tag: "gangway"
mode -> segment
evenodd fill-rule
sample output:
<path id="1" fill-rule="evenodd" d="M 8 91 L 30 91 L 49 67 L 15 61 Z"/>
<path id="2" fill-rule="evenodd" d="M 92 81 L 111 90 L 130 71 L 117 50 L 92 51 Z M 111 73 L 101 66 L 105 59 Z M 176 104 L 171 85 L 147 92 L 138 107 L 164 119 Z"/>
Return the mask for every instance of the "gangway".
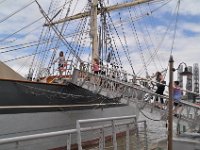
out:
<path id="1" fill-rule="evenodd" d="M 167 119 L 167 105 L 165 106 L 165 110 L 160 109 L 156 108 L 155 107 L 154 103 L 151 102 L 151 98 L 156 96 L 161 97 L 167 100 L 169 99 L 167 95 L 161 95 L 157 94 L 152 90 L 146 87 L 141 85 L 136 82 L 136 77 L 133 75 L 129 75 L 132 82 L 127 82 L 129 81 L 121 79 L 120 77 L 123 72 L 118 72 L 118 77 L 114 77 L 114 78 L 108 74 L 94 74 L 90 72 L 86 71 L 81 71 L 77 69 L 75 69 L 73 75 L 73 80 L 72 78 L 73 83 L 74 83 L 96 93 L 112 98 L 119 99 L 127 104 L 132 103 L 136 104 L 138 107 L 138 109 L 142 111 L 145 107 L 149 107 L 151 108 L 151 112 L 155 110 L 159 112 L 160 116 L 160 120 Z M 182 125 L 184 129 L 182 130 L 194 131 L 199 130 L 200 132 L 200 106 L 196 105 L 193 103 L 187 101 L 181 100 L 182 110 L 179 115 L 181 117 L 175 118 L 174 116 L 176 123 L 177 121 L 177 127 L 178 129 Z M 113 70 L 106 69 L 108 73 L 113 72 Z M 79 74 L 85 74 L 80 79 Z M 146 94 L 148 95 L 146 98 Z"/>

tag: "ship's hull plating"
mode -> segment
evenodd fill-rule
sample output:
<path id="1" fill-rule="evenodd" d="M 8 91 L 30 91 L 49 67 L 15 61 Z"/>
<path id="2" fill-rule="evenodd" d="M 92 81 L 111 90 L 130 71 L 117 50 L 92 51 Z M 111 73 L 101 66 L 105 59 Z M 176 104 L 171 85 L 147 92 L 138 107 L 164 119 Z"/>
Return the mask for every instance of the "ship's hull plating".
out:
<path id="1" fill-rule="evenodd" d="M 68 82 L 62 85 L 56 84 L 52 84 L 33 82 L 20 81 L 10 80 L 4 80 L 0 79 L 0 114 L 16 113 L 39 112 L 44 112 L 66 110 L 71 110 L 86 109 L 101 106 L 98 104 L 104 105 L 104 107 L 111 107 L 116 104 L 117 100 L 107 98 L 107 97 L 99 95 Z"/>

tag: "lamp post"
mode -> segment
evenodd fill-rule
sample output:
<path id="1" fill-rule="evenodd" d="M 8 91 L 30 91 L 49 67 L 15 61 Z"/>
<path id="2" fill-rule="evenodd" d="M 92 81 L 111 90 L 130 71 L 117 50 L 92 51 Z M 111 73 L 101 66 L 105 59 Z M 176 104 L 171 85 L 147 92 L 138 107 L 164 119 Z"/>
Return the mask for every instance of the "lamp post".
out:
<path id="1" fill-rule="evenodd" d="M 174 67 L 174 62 L 173 57 L 171 54 L 169 61 L 169 94 L 168 111 L 168 150 L 172 150 L 173 148 L 173 72 L 176 71 L 183 63 L 185 66 L 185 68 L 183 72 L 179 74 L 182 76 L 191 76 L 192 74 L 192 73 L 188 71 L 188 67 L 187 67 L 186 63 L 183 62 L 179 64 L 178 68 L 176 70 Z"/>
<path id="2" fill-rule="evenodd" d="M 172 98 L 173 94 L 173 80 L 174 62 L 173 57 L 171 54 L 169 61 L 169 95 L 168 110 L 168 150 L 172 150 L 173 144 L 173 96 Z"/>

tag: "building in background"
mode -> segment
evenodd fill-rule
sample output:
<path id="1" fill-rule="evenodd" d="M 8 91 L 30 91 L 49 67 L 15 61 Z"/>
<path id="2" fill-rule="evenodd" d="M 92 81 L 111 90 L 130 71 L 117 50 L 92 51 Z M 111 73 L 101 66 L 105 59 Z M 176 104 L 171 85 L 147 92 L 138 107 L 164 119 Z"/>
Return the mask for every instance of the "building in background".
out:
<path id="1" fill-rule="evenodd" d="M 188 76 L 186 79 L 186 87 L 185 85 L 184 87 L 185 83 L 183 83 L 183 76 L 180 75 L 181 72 L 183 72 L 183 67 L 184 69 L 183 65 L 180 66 L 177 73 L 177 79 L 180 83 L 180 87 L 184 89 L 185 88 L 190 91 L 192 91 L 196 93 L 199 93 L 199 67 L 198 63 L 194 63 L 196 64 L 193 64 L 193 68 L 192 66 L 188 66 L 188 71 L 192 72 L 193 75 L 192 76 Z M 184 97 L 183 98 L 185 99 L 194 100 L 196 96 L 195 95 L 195 94 L 187 92 L 183 92 Z"/>
<path id="2" fill-rule="evenodd" d="M 198 63 L 195 63 L 193 66 L 193 90 L 195 93 L 199 93 L 199 67 Z M 200 102 L 198 99 L 197 101 L 197 96 L 199 100 L 199 95 L 193 95 L 193 99 L 195 103 L 195 101 L 198 102 L 196 101 Z"/>
<path id="3" fill-rule="evenodd" d="M 199 93 L 199 67 L 198 63 L 195 63 L 193 66 L 193 91 L 197 93 Z"/>
<path id="4" fill-rule="evenodd" d="M 181 72 L 183 72 L 183 65 L 182 65 L 178 68 L 177 73 L 177 79 L 179 82 L 180 87 L 183 88 L 183 76 L 180 75 Z"/>
<path id="5" fill-rule="evenodd" d="M 192 82 L 193 84 L 192 80 L 192 76 L 187 76 L 186 85 L 186 89 L 190 91 L 193 91 L 193 87 L 192 84 L 193 86 Z M 189 92 L 186 92 L 187 99 L 189 100 L 193 100 L 194 94 Z M 192 73 L 192 66 L 188 66 L 188 71 Z"/>

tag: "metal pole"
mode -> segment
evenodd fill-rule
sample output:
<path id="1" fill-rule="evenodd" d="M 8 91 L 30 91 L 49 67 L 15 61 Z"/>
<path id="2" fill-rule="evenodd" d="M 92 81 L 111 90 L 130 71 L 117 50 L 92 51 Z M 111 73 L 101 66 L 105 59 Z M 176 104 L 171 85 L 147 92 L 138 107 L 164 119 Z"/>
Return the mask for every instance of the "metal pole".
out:
<path id="1" fill-rule="evenodd" d="M 173 94 L 173 68 L 174 62 L 173 57 L 171 54 L 169 61 L 169 96 L 168 109 L 169 107 L 168 112 L 168 150 L 172 150 L 173 144 L 173 96 L 172 98 Z"/>

